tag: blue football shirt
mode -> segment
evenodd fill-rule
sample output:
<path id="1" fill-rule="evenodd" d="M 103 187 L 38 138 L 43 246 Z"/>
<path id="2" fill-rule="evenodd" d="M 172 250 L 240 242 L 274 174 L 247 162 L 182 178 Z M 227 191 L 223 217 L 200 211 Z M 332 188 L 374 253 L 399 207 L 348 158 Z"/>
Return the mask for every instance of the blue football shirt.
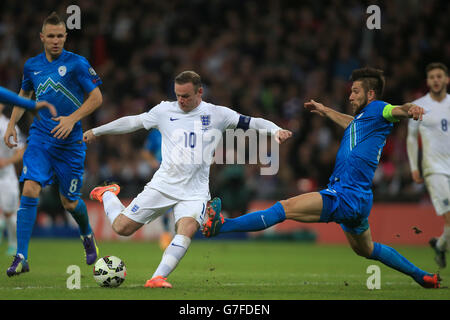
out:
<path id="1" fill-rule="evenodd" d="M 383 113 L 384 108 L 389 104 L 385 102 L 376 100 L 371 102 L 359 112 L 345 130 L 337 155 L 335 167 L 329 181 L 331 185 L 338 183 L 342 186 L 358 192 L 370 193 L 374 174 L 378 164 L 387 137 L 390 133 L 393 127 L 393 123 L 384 118 Z"/>
<path id="2" fill-rule="evenodd" d="M 161 148 L 162 140 L 161 134 L 159 130 L 152 128 L 154 129 L 151 129 L 148 135 L 146 143 L 146 148 L 153 154 L 156 159 L 157 160 L 158 160 L 160 164 L 162 160 Z"/>
<path id="3" fill-rule="evenodd" d="M 56 60 L 49 62 L 46 57 L 44 52 L 27 60 L 24 66 L 22 85 L 24 91 L 35 91 L 37 101 L 47 101 L 53 104 L 58 112 L 58 116 L 68 116 L 78 109 L 83 103 L 85 94 L 89 93 L 103 82 L 101 80 L 89 63 L 86 58 L 68 51 L 63 50 L 61 54 Z M 30 136 L 36 136 L 50 143 L 67 145 L 75 143 L 82 144 L 82 128 L 81 121 L 77 122 L 69 136 L 65 139 L 56 139 L 50 132 L 59 123 L 53 120 L 50 113 L 46 108 L 39 110 L 39 117 L 35 117 L 30 129 Z"/>

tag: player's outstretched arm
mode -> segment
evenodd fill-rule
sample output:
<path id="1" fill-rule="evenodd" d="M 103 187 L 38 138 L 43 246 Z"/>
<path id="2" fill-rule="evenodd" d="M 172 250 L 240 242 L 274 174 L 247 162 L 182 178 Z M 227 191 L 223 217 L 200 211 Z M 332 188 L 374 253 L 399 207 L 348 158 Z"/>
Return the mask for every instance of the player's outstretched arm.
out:
<path id="1" fill-rule="evenodd" d="M 12 148 L 17 147 L 18 143 L 16 128 L 15 127 L 17 123 L 21 118 L 25 112 L 27 110 L 23 108 L 15 106 L 10 117 L 10 121 L 9 122 L 3 138 L 6 145 L 10 148 Z M 33 95 L 33 91 L 24 91 L 22 88 L 19 93 L 19 96 L 22 97 L 29 99 Z M 10 140 L 11 136 L 13 139 L 12 143 Z"/>
<path id="2" fill-rule="evenodd" d="M 56 109 L 53 104 L 49 103 L 45 101 L 39 101 L 41 102 L 36 102 L 36 106 L 35 109 L 38 110 L 43 108 L 47 108 L 53 117 L 55 117 L 57 116 L 57 112 Z"/>
<path id="3" fill-rule="evenodd" d="M 412 103 L 406 103 L 401 106 L 398 106 L 392 109 L 392 116 L 397 119 L 407 118 L 411 118 L 414 120 L 422 120 L 425 113 L 424 109 L 421 107 Z"/>
<path id="4" fill-rule="evenodd" d="M 123 117 L 101 126 L 92 129 L 85 132 L 83 136 L 83 141 L 88 143 L 93 141 L 96 137 L 104 135 L 115 135 L 128 133 L 136 131 L 145 127 L 139 115 L 129 116 Z"/>
<path id="5" fill-rule="evenodd" d="M 251 118 L 249 125 L 250 130 L 251 129 L 260 130 L 265 130 L 272 133 L 275 133 L 275 141 L 279 144 L 281 144 L 292 136 L 292 132 L 288 130 L 284 129 L 281 128 L 274 123 L 268 120 L 261 118 Z"/>
<path id="6" fill-rule="evenodd" d="M 323 117 L 327 117 L 345 129 L 350 124 L 353 119 L 353 117 L 349 115 L 342 113 L 336 111 L 329 107 L 325 106 L 324 105 L 313 100 L 309 100 L 311 101 L 305 103 L 304 106 L 305 108 L 313 113 L 316 113 Z"/>

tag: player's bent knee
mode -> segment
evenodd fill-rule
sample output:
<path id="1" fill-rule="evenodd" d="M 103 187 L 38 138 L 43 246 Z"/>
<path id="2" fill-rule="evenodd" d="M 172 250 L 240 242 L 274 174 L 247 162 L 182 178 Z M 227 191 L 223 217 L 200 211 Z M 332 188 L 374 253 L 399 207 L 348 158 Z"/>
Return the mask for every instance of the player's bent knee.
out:
<path id="1" fill-rule="evenodd" d="M 371 256 L 372 250 L 370 248 L 366 247 L 362 248 L 360 247 L 352 247 L 353 251 L 359 256 L 366 258 L 369 258 Z"/>
<path id="2" fill-rule="evenodd" d="M 62 200 L 62 204 L 65 210 L 68 210 L 70 212 L 74 211 L 76 209 L 78 202 L 79 201 L 69 201 L 67 198 L 66 200 Z"/>
<path id="3" fill-rule="evenodd" d="M 26 180 L 23 187 L 22 195 L 27 197 L 34 198 L 38 198 L 40 194 L 42 188 L 41 188 L 40 184 L 34 181 L 30 180 Z"/>
<path id="4" fill-rule="evenodd" d="M 141 226 L 137 226 L 130 223 L 129 222 L 121 213 L 114 221 L 112 225 L 113 230 L 119 235 L 122 236 L 130 236 Z"/>

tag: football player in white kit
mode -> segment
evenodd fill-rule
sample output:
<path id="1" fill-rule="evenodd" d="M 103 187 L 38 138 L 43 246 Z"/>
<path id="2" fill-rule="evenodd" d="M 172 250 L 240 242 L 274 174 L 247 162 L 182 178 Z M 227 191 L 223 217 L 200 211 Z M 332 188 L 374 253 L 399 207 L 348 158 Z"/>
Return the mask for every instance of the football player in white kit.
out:
<path id="1" fill-rule="evenodd" d="M 17 146 L 13 149 L 8 148 L 5 143 L 0 143 L 0 228 L 0 242 L 6 228 L 8 239 L 7 255 L 14 255 L 17 247 L 16 226 L 16 215 L 19 205 L 19 184 L 14 165 L 15 164 L 22 160 L 22 157 L 25 150 L 24 139 L 20 133 L 19 129 L 16 127 L 17 136 L 19 137 Z M 0 103 L 0 135 L 3 136 L 10 120 L 2 113 L 4 105 Z"/>
<path id="2" fill-rule="evenodd" d="M 425 183 L 437 215 L 444 217 L 444 230 L 439 238 L 432 238 L 429 243 L 436 253 L 435 260 L 440 268 L 446 267 L 445 251 L 450 247 L 450 127 L 450 96 L 447 92 L 447 86 L 449 82 L 448 69 L 443 63 L 430 63 L 426 68 L 427 84 L 429 91 L 426 95 L 413 102 L 425 109 L 425 114 L 422 121 L 409 121 L 408 128 L 407 145 L 407 149 L 412 176 L 413 180 L 417 183 Z M 419 170 L 418 157 L 418 134 L 420 134 L 423 149 L 422 172 Z"/>
<path id="3" fill-rule="evenodd" d="M 132 234 L 145 224 L 152 221 L 173 207 L 176 234 L 171 243 L 164 252 L 162 259 L 150 280 L 146 282 L 145 287 L 172 288 L 171 284 L 166 281 L 169 274 L 173 271 L 188 249 L 192 238 L 203 223 L 206 210 L 220 211 L 220 199 L 215 198 L 210 202 L 209 181 L 209 172 L 211 161 L 204 161 L 202 156 L 211 155 L 226 129 L 255 129 L 274 134 L 276 142 L 281 143 L 291 136 L 292 132 L 282 129 L 270 121 L 260 118 L 252 118 L 241 115 L 231 109 L 202 101 L 203 90 L 200 76 L 192 71 L 184 71 L 175 78 L 175 93 L 178 101 L 163 101 L 148 112 L 139 115 L 124 117 L 85 132 L 83 138 L 85 142 L 90 142 L 96 137 L 107 134 L 120 134 L 132 132 L 143 128 L 147 129 L 156 128 L 162 133 L 162 161 L 160 167 L 141 193 L 125 208 L 116 195 L 121 191 L 118 185 L 112 185 L 94 188 L 89 196 L 103 203 L 106 214 L 112 225 L 113 230 L 119 235 L 128 236 Z"/>

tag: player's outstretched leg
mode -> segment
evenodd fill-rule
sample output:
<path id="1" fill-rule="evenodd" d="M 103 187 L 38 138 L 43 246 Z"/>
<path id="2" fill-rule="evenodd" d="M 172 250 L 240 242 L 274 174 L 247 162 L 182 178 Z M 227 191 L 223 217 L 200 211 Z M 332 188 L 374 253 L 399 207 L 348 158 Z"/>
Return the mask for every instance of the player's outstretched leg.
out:
<path id="1" fill-rule="evenodd" d="M 205 237 L 211 237 L 215 236 L 219 233 L 222 226 L 224 222 L 224 218 L 221 212 L 221 198 L 216 197 L 210 201 L 208 201 L 206 211 L 206 217 L 205 221 L 202 226 L 202 232 Z"/>
<path id="2" fill-rule="evenodd" d="M 233 219 L 224 219 L 222 214 L 211 205 L 211 210 L 207 210 L 207 217 L 206 221 L 203 225 L 203 229 L 202 231 L 205 237 L 211 237 L 217 235 L 218 233 L 237 232 L 249 232 L 262 230 L 270 227 L 285 220 L 286 216 L 284 208 L 279 201 L 276 204 L 269 208 L 264 210 L 252 212 Z"/>
<path id="3" fill-rule="evenodd" d="M 378 243 L 373 242 L 373 246 L 374 245 L 372 253 L 369 257 L 369 259 L 377 260 L 394 269 L 412 277 L 418 284 L 425 288 L 439 288 L 441 279 L 438 274 L 432 274 L 424 271 L 420 269 L 413 264 L 394 249 L 388 246 Z"/>

